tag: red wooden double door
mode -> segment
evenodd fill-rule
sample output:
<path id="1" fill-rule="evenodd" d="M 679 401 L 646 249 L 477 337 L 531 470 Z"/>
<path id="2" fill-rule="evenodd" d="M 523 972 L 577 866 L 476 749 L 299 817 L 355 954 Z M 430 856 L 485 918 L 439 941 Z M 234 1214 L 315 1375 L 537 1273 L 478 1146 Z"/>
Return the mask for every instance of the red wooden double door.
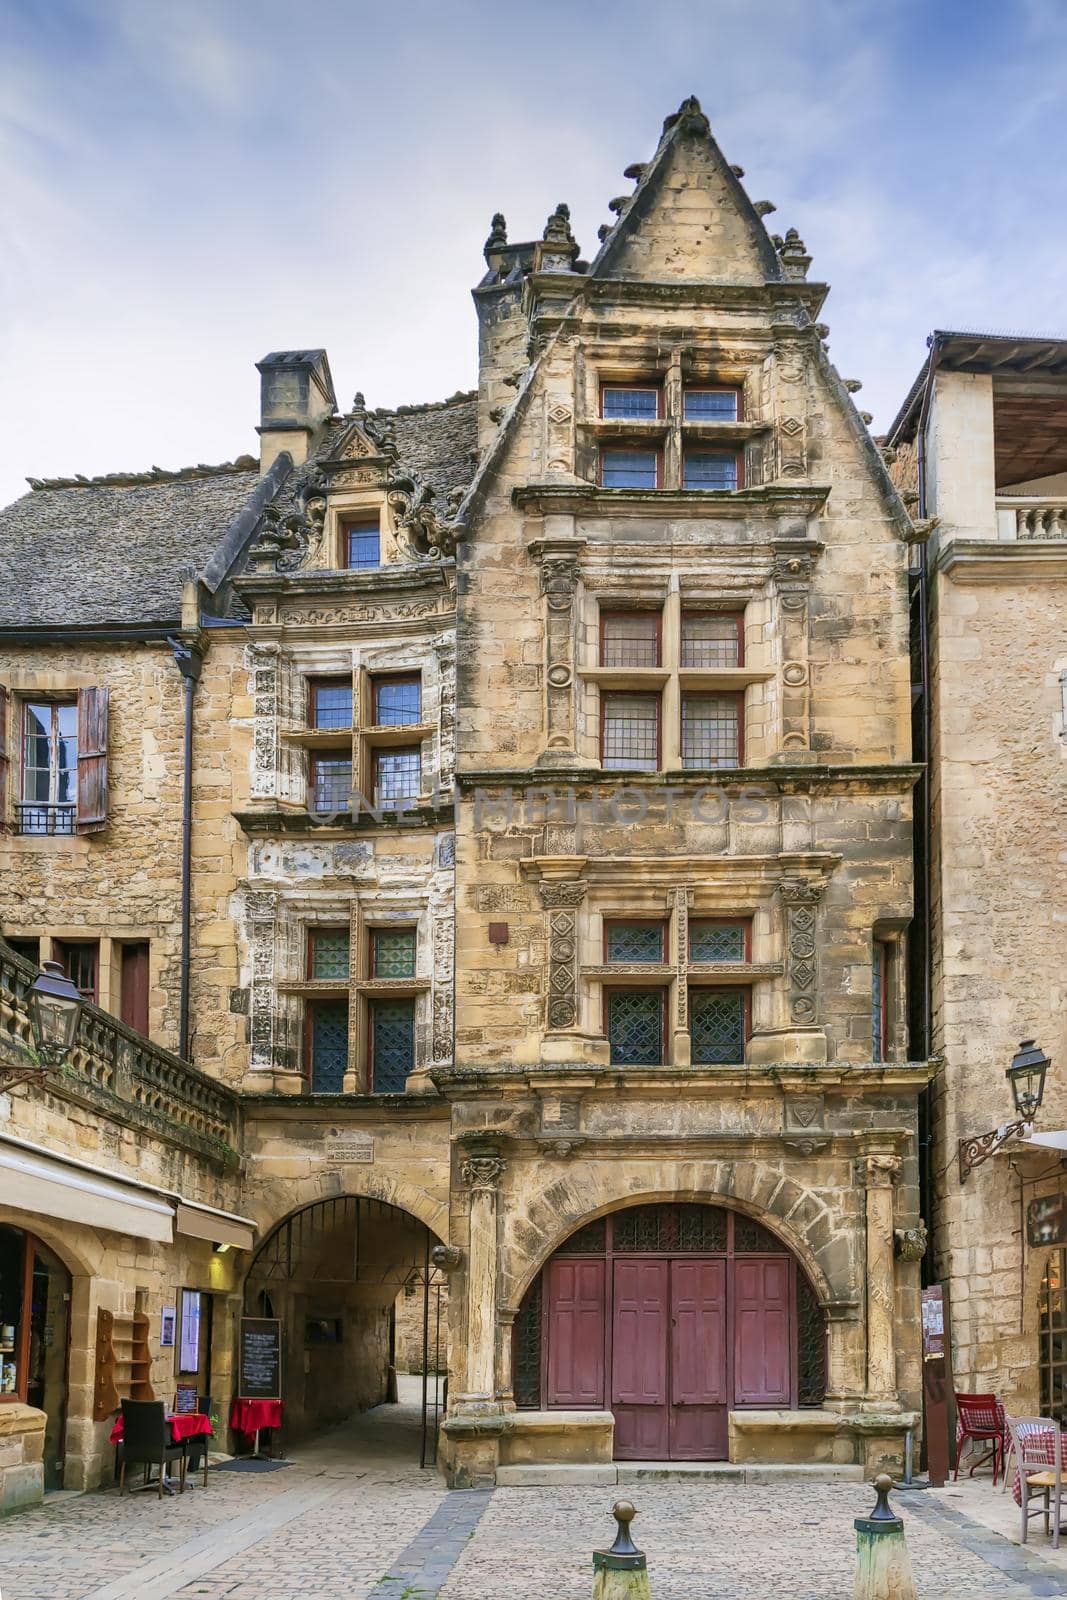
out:
<path id="1" fill-rule="evenodd" d="M 602 1257 L 558 1254 L 545 1268 L 543 1316 L 543 1390 L 548 1407 L 609 1408 L 615 1416 L 615 1456 L 621 1459 L 726 1459 L 729 1410 L 747 1406 L 789 1406 L 796 1403 L 796 1262 L 779 1248 L 773 1253 L 617 1253 L 609 1249 Z"/>

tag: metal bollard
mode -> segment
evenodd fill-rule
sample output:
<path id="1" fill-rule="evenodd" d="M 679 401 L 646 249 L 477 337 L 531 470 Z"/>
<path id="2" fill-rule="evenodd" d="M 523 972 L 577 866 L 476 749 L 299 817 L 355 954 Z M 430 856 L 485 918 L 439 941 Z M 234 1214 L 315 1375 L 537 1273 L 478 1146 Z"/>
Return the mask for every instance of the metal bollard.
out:
<path id="1" fill-rule="evenodd" d="M 594 1579 L 593 1600 L 652 1600 L 644 1553 L 635 1547 L 630 1537 L 629 1526 L 636 1513 L 635 1507 L 629 1501 L 621 1500 L 616 1502 L 612 1510 L 617 1526 L 616 1538 L 610 1550 L 593 1552 Z"/>
<path id="2" fill-rule="evenodd" d="M 888 1505 L 888 1495 L 894 1480 L 887 1474 L 881 1474 L 873 1480 L 877 1496 L 876 1505 L 869 1517 L 854 1519 L 857 1538 L 857 1562 L 853 1600 L 918 1600 L 905 1541 L 902 1521 Z"/>

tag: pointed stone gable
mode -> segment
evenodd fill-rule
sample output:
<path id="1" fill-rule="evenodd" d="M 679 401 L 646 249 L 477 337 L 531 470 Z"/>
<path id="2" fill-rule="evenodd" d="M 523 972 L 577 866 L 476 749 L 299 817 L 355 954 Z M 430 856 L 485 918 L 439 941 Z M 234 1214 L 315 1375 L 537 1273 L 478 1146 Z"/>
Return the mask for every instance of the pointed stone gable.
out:
<path id="1" fill-rule="evenodd" d="M 592 266 L 591 277 L 666 282 L 681 280 L 754 285 L 782 279 L 782 271 L 775 250 L 755 209 L 711 135 L 708 123 L 695 99 L 689 99 L 667 123 L 657 152 Z"/>

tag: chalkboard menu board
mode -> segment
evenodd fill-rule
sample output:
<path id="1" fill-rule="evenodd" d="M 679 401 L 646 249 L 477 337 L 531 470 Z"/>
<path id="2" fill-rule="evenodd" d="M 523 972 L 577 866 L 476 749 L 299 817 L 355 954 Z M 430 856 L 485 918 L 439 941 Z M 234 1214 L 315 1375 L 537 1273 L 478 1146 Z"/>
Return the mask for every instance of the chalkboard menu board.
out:
<path id="1" fill-rule="evenodd" d="M 176 1414 L 193 1414 L 197 1412 L 199 1399 L 197 1385 L 177 1383 L 176 1388 L 174 1410 Z"/>
<path id="2" fill-rule="evenodd" d="M 240 1327 L 240 1364 L 238 1397 L 242 1399 L 280 1399 L 281 1340 L 279 1319 L 242 1317 Z"/>

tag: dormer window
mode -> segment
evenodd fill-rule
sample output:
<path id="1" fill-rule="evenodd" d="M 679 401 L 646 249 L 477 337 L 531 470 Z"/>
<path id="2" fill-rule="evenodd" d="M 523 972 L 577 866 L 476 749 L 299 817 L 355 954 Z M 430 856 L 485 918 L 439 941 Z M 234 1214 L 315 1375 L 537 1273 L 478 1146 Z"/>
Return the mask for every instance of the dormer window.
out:
<path id="1" fill-rule="evenodd" d="M 739 451 L 731 450 L 689 450 L 683 453 L 683 488 L 707 490 L 734 490 L 741 486 L 742 475 Z"/>
<path id="2" fill-rule="evenodd" d="M 342 523 L 342 552 L 344 564 L 349 569 L 365 569 L 377 568 L 380 564 L 380 528 L 377 516 L 364 516 L 357 519 L 353 518 Z"/>
<path id="3" fill-rule="evenodd" d="M 603 447 L 600 452 L 601 482 L 603 487 L 618 488 L 655 489 L 659 487 L 660 455 L 657 449 L 643 449 L 612 445 Z"/>
<path id="4" fill-rule="evenodd" d="M 623 422 L 638 421 L 654 421 L 662 416 L 662 390 L 658 386 L 646 385 L 604 385 L 601 389 L 601 414 L 604 419 Z"/>
<path id="5" fill-rule="evenodd" d="M 687 422 L 702 423 L 735 422 L 740 420 L 742 415 L 742 401 L 741 392 L 738 388 L 717 386 L 685 388 L 683 400 L 683 419 Z"/>

